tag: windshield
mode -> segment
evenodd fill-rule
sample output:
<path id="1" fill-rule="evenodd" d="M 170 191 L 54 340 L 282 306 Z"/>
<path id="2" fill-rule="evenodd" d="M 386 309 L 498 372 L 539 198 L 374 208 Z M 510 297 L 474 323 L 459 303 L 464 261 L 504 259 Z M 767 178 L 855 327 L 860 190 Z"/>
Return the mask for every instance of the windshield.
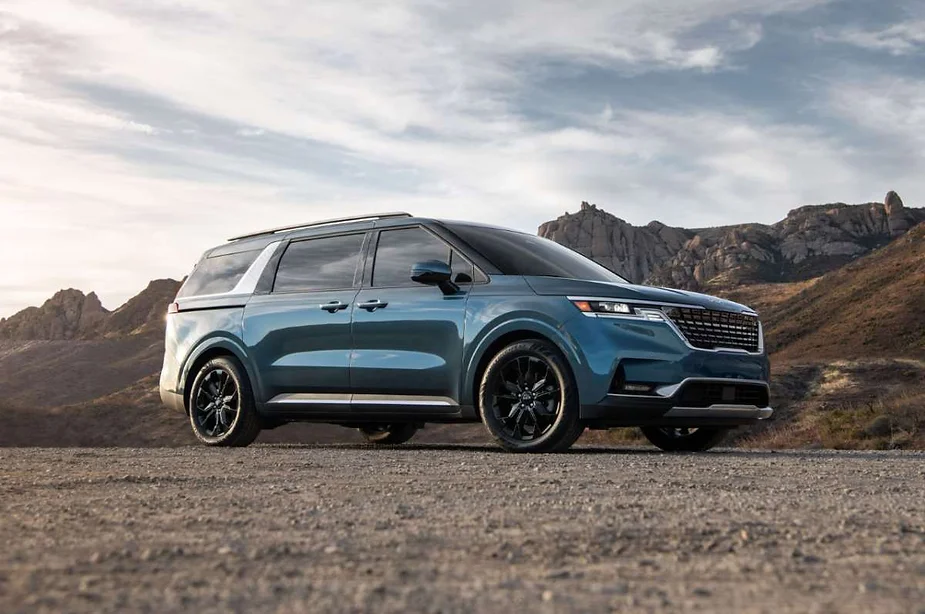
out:
<path id="1" fill-rule="evenodd" d="M 447 224 L 448 228 L 498 268 L 504 275 L 545 276 L 617 283 L 629 283 L 625 279 L 594 261 L 576 252 L 553 241 L 529 234 L 495 228 L 461 224 Z"/>

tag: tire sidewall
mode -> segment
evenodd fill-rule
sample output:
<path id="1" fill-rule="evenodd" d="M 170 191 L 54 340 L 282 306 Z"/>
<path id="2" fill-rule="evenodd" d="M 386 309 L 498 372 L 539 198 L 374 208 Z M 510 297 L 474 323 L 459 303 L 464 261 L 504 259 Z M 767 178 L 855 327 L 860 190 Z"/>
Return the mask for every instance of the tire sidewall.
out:
<path id="1" fill-rule="evenodd" d="M 237 439 L 247 418 L 246 413 L 255 412 L 252 393 L 246 374 L 238 361 L 229 357 L 218 357 L 207 362 L 199 371 L 194 381 L 190 396 L 189 419 L 194 434 L 199 441 L 211 446 L 234 445 L 230 443 Z M 209 374 L 218 369 L 224 370 L 229 373 L 237 387 L 240 401 L 239 408 L 234 422 L 229 430 L 219 437 L 211 437 L 202 432 L 196 419 L 195 410 L 195 397 L 204 380 Z"/>
<path id="2" fill-rule="evenodd" d="M 578 391 L 570 367 L 557 347 L 547 342 L 538 340 L 529 340 L 512 343 L 498 352 L 485 369 L 479 391 L 479 409 L 482 420 L 494 438 L 506 449 L 513 451 L 546 451 L 557 446 L 566 431 L 571 430 L 579 419 Z M 504 434 L 502 426 L 491 405 L 492 396 L 501 375 L 500 368 L 509 361 L 520 356 L 528 356 L 538 358 L 548 364 L 557 378 L 560 386 L 559 413 L 550 430 L 537 440 L 523 441 L 513 440 Z"/>
<path id="3" fill-rule="evenodd" d="M 387 445 L 397 445 L 409 441 L 416 433 L 418 429 L 415 425 L 406 423 L 386 424 L 384 429 L 376 430 L 361 427 L 359 430 L 368 443 Z"/>

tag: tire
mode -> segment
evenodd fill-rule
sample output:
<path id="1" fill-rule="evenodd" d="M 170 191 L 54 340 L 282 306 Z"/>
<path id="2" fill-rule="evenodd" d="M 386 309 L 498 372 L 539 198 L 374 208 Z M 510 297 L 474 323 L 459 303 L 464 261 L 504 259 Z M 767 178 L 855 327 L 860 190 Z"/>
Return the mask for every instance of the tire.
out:
<path id="1" fill-rule="evenodd" d="M 570 448 L 585 430 L 580 418 L 579 394 L 569 365 L 557 348 L 548 342 L 537 340 L 526 340 L 513 343 L 502 349 L 490 362 L 486 368 L 479 388 L 479 411 L 483 422 L 491 435 L 506 450 L 514 452 L 561 452 Z"/>
<path id="2" fill-rule="evenodd" d="M 209 446 L 220 447 L 244 447 L 253 442 L 260 433 L 261 425 L 249 380 L 241 363 L 233 357 L 222 356 L 211 360 L 202 366 L 194 381 L 189 398 L 189 416 L 193 432 L 199 441 Z"/>
<path id="3" fill-rule="evenodd" d="M 411 423 L 402 423 L 398 424 L 394 424 L 372 425 L 358 428 L 368 443 L 380 445 L 397 445 L 405 443 L 411 439 L 418 432 L 418 427 Z"/>
<path id="4" fill-rule="evenodd" d="M 681 429 L 661 427 L 642 427 L 642 432 L 651 443 L 662 450 L 670 452 L 700 452 L 708 450 L 718 445 L 725 437 L 731 429 L 723 428 L 701 428 Z"/>

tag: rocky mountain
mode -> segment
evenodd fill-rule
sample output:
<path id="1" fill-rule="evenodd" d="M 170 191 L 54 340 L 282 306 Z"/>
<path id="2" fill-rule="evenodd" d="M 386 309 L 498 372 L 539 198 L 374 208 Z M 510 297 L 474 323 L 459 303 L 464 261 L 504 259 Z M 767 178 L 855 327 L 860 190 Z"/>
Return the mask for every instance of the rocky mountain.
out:
<path id="1" fill-rule="evenodd" d="M 891 190 L 883 202 L 854 205 L 839 203 L 800 207 L 789 212 L 786 218 L 773 225 L 749 224 L 700 229 L 672 228 L 655 221 L 643 227 L 636 227 L 588 203 L 582 203 L 580 210 L 539 226 L 539 235 L 557 241 L 590 257 L 634 282 L 690 289 L 751 283 L 805 280 L 835 269 L 901 236 L 917 223 L 925 220 L 925 209 L 906 208 L 897 194 Z"/>
<path id="2" fill-rule="evenodd" d="M 30 307 L 7 319 L 0 320 L 0 339 L 8 339 L 31 340 L 35 339 L 52 340 L 61 340 L 79 338 L 87 331 L 95 329 L 110 313 L 103 307 L 97 295 L 92 292 L 88 295 L 76 289 L 67 289 L 58 292 L 40 307 Z"/>
<path id="3" fill-rule="evenodd" d="M 572 214 L 567 213 L 555 220 L 540 225 L 538 234 L 571 248 L 595 260 L 631 281 L 640 282 L 648 278 L 665 263 L 681 251 L 689 241 L 695 237 L 696 233 L 686 229 L 670 227 L 655 221 L 643 227 L 634 226 L 586 202 L 582 202 L 579 212 Z"/>
<path id="4" fill-rule="evenodd" d="M 0 340 L 33 341 L 37 340 L 50 341 L 99 339 L 122 336 L 137 332 L 153 332 L 162 333 L 166 308 L 176 295 L 181 282 L 169 279 L 151 281 L 144 291 L 116 310 L 111 312 L 104 308 L 96 294 L 92 292 L 86 295 L 78 289 L 61 290 L 39 307 L 30 307 L 6 319 L 0 320 Z"/>

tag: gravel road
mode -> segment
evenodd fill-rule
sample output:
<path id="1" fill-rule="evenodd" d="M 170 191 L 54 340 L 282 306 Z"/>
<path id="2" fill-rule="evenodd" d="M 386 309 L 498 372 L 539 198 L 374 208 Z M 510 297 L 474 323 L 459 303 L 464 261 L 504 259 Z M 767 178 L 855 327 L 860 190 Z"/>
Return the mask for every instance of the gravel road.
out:
<path id="1" fill-rule="evenodd" d="M 343 446 L 257 446 L 242 450 L 176 449 L 0 449 L 0 612 L 116 611 L 441 612 L 681 611 L 722 612 L 925 612 L 925 453 L 719 451 L 700 455 L 670 455 L 639 449 L 581 448 L 563 455 L 511 455 L 483 446 L 415 446 L 387 449 Z"/>

